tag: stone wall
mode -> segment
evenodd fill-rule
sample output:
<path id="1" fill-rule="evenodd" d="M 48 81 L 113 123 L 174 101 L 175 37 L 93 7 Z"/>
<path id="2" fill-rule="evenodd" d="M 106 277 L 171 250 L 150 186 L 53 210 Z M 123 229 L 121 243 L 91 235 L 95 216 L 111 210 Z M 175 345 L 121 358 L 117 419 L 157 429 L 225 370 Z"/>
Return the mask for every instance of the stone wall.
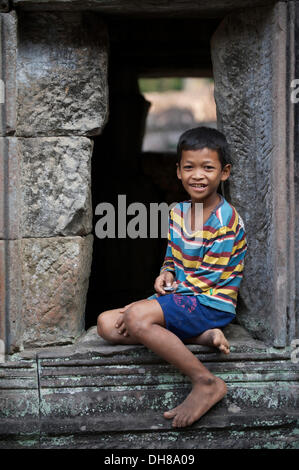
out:
<path id="1" fill-rule="evenodd" d="M 292 193 L 294 186 L 294 174 L 290 169 L 292 158 L 292 151 L 288 152 L 287 142 L 289 134 L 287 119 L 288 108 L 286 99 L 287 87 L 287 26 L 289 13 L 285 4 L 279 2 L 275 8 L 259 8 L 233 13 L 225 18 L 213 37 L 212 46 L 218 126 L 226 135 L 231 145 L 233 165 L 230 187 L 231 202 L 239 211 L 245 222 L 248 241 L 248 251 L 245 264 L 244 278 L 241 289 L 238 316 L 240 323 L 244 326 L 255 336 L 279 347 L 285 346 L 295 333 L 294 320 L 294 293 L 293 280 L 295 276 L 294 263 L 293 229 L 295 216 L 292 204 Z"/>
<path id="2" fill-rule="evenodd" d="M 70 343 L 84 331 L 85 304 L 91 263 L 93 239 L 92 229 L 91 180 L 90 172 L 93 143 L 89 136 L 98 135 L 107 121 L 107 34 L 105 26 L 96 15 L 81 12 L 55 13 L 1 13 L 1 22 L 4 57 L 2 69 L 2 76 L 6 86 L 6 100 L 1 114 L 0 163 L 2 171 L 0 194 L 0 247 L 2 258 L 0 263 L 2 286 L 6 293 L 0 314 L 2 328 L 1 333 L 11 351 L 23 347 Z"/>

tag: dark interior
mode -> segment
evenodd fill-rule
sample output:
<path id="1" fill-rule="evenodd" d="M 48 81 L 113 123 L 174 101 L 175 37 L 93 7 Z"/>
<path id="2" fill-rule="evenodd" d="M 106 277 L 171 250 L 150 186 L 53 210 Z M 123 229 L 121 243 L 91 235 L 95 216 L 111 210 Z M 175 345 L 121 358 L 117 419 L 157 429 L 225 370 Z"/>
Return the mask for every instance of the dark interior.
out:
<path id="1" fill-rule="evenodd" d="M 188 198 L 176 177 L 176 157 L 174 153 L 142 152 L 142 144 L 149 105 L 139 90 L 138 83 L 139 77 L 163 77 L 167 76 L 182 77 L 212 77 L 212 67 L 210 49 L 210 38 L 222 19 L 127 19 L 107 18 L 109 37 L 109 119 L 102 134 L 94 138 L 94 148 L 92 160 L 92 191 L 94 248 L 86 310 L 86 328 L 95 325 L 98 314 L 105 310 L 123 306 L 133 301 L 148 297 L 154 293 L 153 284 L 162 264 L 166 247 L 166 239 L 136 238 L 99 239 L 95 234 L 95 226 L 100 217 L 94 214 L 95 208 L 100 202 L 112 202 L 117 215 L 118 195 L 126 195 L 127 206 L 133 202 L 142 202 L 149 208 L 150 202 L 178 202 Z M 127 216 L 127 221 L 134 216 Z"/>

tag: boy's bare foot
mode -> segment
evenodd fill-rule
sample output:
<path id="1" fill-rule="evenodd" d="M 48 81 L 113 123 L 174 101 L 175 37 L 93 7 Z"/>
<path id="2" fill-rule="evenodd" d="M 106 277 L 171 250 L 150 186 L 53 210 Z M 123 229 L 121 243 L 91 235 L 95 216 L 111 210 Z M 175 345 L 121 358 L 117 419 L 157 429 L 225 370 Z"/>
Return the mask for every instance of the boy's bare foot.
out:
<path id="1" fill-rule="evenodd" d="M 164 413 L 164 417 L 168 419 L 174 418 L 173 419 L 172 427 L 183 427 L 188 426 L 199 419 L 203 415 L 214 405 L 224 397 L 227 392 L 227 388 L 225 383 L 222 379 L 215 377 L 212 379 L 205 379 L 205 380 L 194 384 L 193 389 L 184 401 L 177 407 Z"/>
<path id="2" fill-rule="evenodd" d="M 219 349 L 222 353 L 229 354 L 230 350 L 229 348 L 229 344 L 226 338 L 223 333 L 220 329 L 214 328 L 216 329 L 211 329 L 207 330 L 203 333 L 195 338 L 193 338 L 187 341 L 189 343 L 204 345 L 215 347 Z"/>

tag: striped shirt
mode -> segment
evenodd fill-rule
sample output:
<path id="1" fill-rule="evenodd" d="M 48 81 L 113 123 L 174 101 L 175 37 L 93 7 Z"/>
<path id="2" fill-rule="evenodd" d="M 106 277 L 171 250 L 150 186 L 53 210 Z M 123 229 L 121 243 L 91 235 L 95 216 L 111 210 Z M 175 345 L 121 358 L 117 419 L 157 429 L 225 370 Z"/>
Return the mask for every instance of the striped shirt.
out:
<path id="1" fill-rule="evenodd" d="M 221 201 L 212 212 L 200 231 L 190 234 L 186 227 L 187 214 L 191 206 L 191 201 L 179 202 L 170 212 L 169 219 L 168 242 L 165 258 L 161 270 L 174 273 L 178 286 L 175 294 L 188 295 L 195 295 L 200 303 L 213 308 L 235 314 L 238 291 L 243 276 L 244 260 L 247 248 L 246 236 L 243 221 L 233 206 L 221 196 Z"/>

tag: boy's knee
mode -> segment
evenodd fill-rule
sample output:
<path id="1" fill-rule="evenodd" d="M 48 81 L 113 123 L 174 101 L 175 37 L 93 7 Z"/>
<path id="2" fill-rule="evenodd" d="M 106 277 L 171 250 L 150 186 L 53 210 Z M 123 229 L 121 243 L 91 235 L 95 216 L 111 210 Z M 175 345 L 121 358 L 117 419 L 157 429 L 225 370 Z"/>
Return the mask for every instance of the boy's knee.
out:
<path id="1" fill-rule="evenodd" d="M 108 332 L 107 317 L 106 312 L 104 312 L 100 314 L 97 319 L 97 331 L 98 335 L 104 339 L 107 339 L 108 337 Z"/>
<path id="2" fill-rule="evenodd" d="M 130 334 L 135 335 L 133 336 L 138 336 L 139 333 L 145 330 L 148 326 L 148 322 L 145 320 L 143 312 L 141 307 L 137 304 L 131 307 L 124 312 L 124 320 L 126 327 Z"/>

